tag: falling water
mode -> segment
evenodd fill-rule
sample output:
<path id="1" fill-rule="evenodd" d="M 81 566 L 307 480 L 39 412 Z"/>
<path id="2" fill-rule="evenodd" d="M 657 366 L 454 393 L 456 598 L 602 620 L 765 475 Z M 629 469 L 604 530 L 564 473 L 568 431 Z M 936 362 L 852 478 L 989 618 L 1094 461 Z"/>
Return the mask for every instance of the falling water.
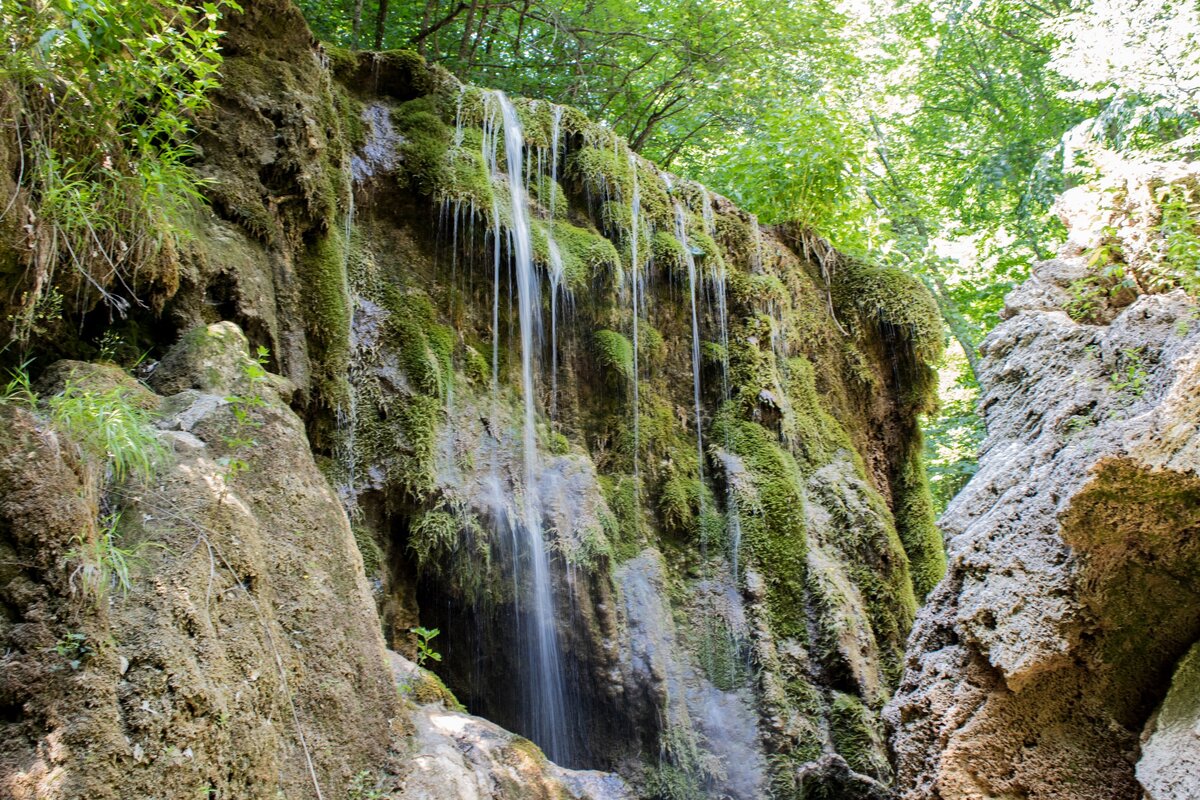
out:
<path id="1" fill-rule="evenodd" d="M 676 200 L 674 204 L 676 228 L 676 236 L 682 246 L 688 271 L 692 329 L 692 359 L 695 418 L 700 477 L 703 481 L 704 452 L 702 438 L 700 359 L 700 336 L 697 303 L 697 281 L 695 257 L 688 240 L 686 228 L 686 214 L 680 201 Z"/>
<path id="2" fill-rule="evenodd" d="M 524 668 L 529 694 L 525 711 L 529 714 L 527 730 L 531 738 L 556 762 L 569 763 L 571 759 L 567 733 L 564 685 L 558 647 L 548 561 L 542 533 L 542 516 L 538 491 L 538 453 L 536 448 L 534 362 L 535 337 L 540 329 L 540 289 L 534 269 L 526 191 L 523 182 L 524 133 L 514 107 L 502 92 L 494 92 L 489 97 L 499 108 L 502 120 L 510 199 L 510 249 L 516 272 L 521 348 L 521 383 L 524 406 L 523 434 L 524 494 L 521 501 L 522 529 L 529 558 L 531 598 L 526 612 L 531 626 L 529 652 Z"/>

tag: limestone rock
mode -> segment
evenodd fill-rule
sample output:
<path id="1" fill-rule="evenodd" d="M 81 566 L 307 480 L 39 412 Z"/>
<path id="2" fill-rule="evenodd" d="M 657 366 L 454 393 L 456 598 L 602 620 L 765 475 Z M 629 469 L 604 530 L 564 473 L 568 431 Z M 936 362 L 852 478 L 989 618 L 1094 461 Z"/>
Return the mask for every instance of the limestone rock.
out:
<path id="1" fill-rule="evenodd" d="M 1140 731 L 1165 690 L 1167 675 L 1200 634 L 1200 432 L 1200 332 L 1195 301 L 1181 292 L 1142 296 L 1103 327 L 1076 323 L 1060 311 L 1029 300 L 1028 290 L 1009 305 L 1015 313 L 982 344 L 981 405 L 989 429 L 977 474 L 951 505 L 941 523 L 948 537 L 949 571 L 917 618 L 899 691 L 886 709 L 896 756 L 898 788 L 905 800 L 1000 797 L 1076 800 L 1137 798 L 1141 790 L 1134 775 Z M 1148 789 L 1178 781 L 1150 744 L 1137 776 Z M 1047 274 L 1043 287 L 1058 286 L 1073 273 L 1062 264 Z M 1163 729 L 1156 746 L 1175 740 Z"/>
<path id="2" fill-rule="evenodd" d="M 1183 800 L 1200 796 L 1200 643 L 1193 646 L 1177 668 L 1165 700 L 1147 727 L 1142 745 L 1141 757 L 1136 768 L 1137 777 L 1151 800 Z"/>

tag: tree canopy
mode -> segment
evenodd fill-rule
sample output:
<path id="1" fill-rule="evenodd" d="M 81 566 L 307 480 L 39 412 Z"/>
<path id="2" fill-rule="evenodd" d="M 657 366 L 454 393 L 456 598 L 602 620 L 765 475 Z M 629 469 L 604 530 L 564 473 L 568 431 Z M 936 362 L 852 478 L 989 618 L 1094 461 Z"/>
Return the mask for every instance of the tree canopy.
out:
<path id="1" fill-rule="evenodd" d="M 981 429 L 971 407 L 976 346 L 997 320 L 1004 295 L 1026 275 L 1031 261 L 1052 255 L 1064 236 L 1051 204 L 1070 181 L 1086 180 L 1087 147 L 1193 154 L 1200 113 L 1200 17 L 1187 0 L 860 0 L 850 2 L 766 0 L 302 0 L 303 8 L 319 36 L 344 47 L 411 48 L 470 82 L 577 106 L 626 137 L 637 151 L 734 199 L 766 222 L 797 221 L 827 237 L 842 250 L 902 267 L 922 278 L 935 296 L 954 340 L 965 394 L 930 425 L 934 463 L 959 476 Z"/>

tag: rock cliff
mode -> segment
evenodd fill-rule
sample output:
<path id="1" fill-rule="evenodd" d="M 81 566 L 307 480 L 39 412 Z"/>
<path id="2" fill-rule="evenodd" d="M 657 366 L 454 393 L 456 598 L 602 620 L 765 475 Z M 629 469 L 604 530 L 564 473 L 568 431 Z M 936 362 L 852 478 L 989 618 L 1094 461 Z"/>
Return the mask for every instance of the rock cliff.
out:
<path id="1" fill-rule="evenodd" d="M 955 499 L 940 523 L 948 538 L 949 571 L 917 618 L 899 691 L 888 707 L 903 798 L 1138 798 L 1142 791 L 1157 800 L 1196 796 L 1197 784 L 1193 658 L 1183 658 L 1200 635 L 1200 316 L 1195 297 L 1156 278 L 1163 266 L 1147 243 L 1159 223 L 1150 209 L 1156 191 L 1195 179 L 1189 167 L 1141 165 L 1109 179 L 1114 186 L 1074 190 L 1060 204 L 1073 236 L 1059 258 L 1035 265 L 1032 279 L 1007 299 L 1006 318 L 982 344 L 981 403 L 988 430 L 977 475 Z M 1120 286 L 1097 273 L 1095 251 L 1111 236 L 1122 242 L 1121 269 L 1135 278 Z"/>

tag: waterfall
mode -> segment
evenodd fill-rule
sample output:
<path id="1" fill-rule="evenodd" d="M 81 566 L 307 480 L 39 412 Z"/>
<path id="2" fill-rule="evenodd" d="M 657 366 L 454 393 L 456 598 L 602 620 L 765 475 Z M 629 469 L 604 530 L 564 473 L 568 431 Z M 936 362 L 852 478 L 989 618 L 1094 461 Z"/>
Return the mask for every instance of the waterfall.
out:
<path id="1" fill-rule="evenodd" d="M 534 361 L 537 337 L 540 331 L 541 290 L 534 268 L 527 196 L 523 180 L 524 134 L 515 109 L 506 95 L 498 91 L 489 95 L 489 100 L 499 108 L 506 157 L 510 208 L 510 255 L 515 271 L 521 345 L 521 387 L 523 402 L 522 450 L 524 466 L 524 491 L 521 500 L 521 532 L 530 570 L 529 598 L 523 611 L 529 627 L 523 679 L 527 688 L 525 711 L 528 718 L 525 732 L 557 763 L 570 763 L 572 759 L 567 731 L 564 680 L 560 661 L 549 565 L 542 529 L 542 514 L 539 496 L 539 461 L 536 440 Z"/>
<path id="2" fill-rule="evenodd" d="M 704 453 L 702 437 L 700 336 L 697 301 L 697 279 L 695 257 L 688 240 L 686 225 L 686 213 L 680 201 L 675 199 L 674 206 L 677 238 L 682 246 L 688 271 L 692 332 L 692 356 L 694 401 L 697 444 L 699 459 L 698 471 L 703 483 L 704 463 Z M 701 505 L 703 505 L 703 493 L 701 489 Z"/>

